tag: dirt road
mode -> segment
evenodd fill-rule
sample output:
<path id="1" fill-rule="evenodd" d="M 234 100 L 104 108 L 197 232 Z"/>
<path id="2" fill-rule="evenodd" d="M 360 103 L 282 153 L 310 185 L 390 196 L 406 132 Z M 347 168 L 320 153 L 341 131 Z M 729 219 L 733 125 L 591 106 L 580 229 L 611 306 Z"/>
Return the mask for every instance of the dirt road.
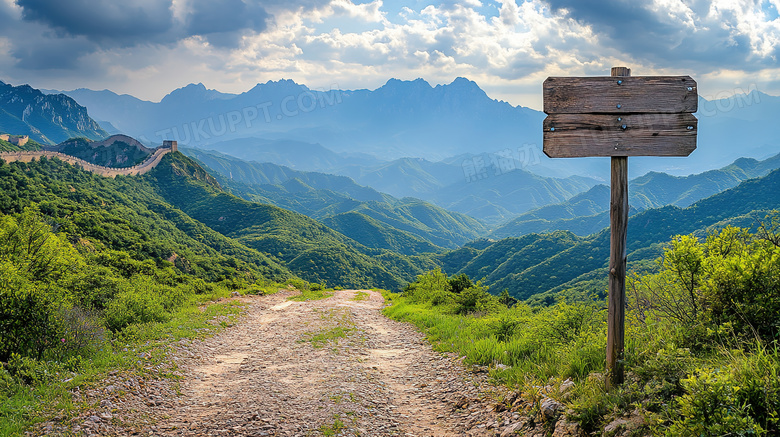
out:
<path id="1" fill-rule="evenodd" d="M 247 312 L 236 325 L 211 338 L 179 348 L 173 355 L 183 376 L 178 394 L 149 395 L 155 390 L 144 388 L 147 401 L 141 407 L 142 411 L 122 412 L 129 407 L 112 405 L 114 412 L 108 419 L 133 416 L 137 422 L 132 430 L 113 428 L 96 412 L 91 416 L 96 423 L 92 425 L 87 420 L 81 430 L 85 433 L 205 436 L 211 435 L 266 436 L 352 435 L 369 436 L 428 436 L 497 435 L 518 418 L 517 414 L 492 412 L 499 392 L 486 382 L 486 374 L 467 371 L 454 357 L 434 352 L 421 334 L 410 325 L 390 320 L 380 313 L 385 300 L 376 291 L 339 291 L 326 299 L 301 302 L 287 300 L 298 292 L 281 292 L 267 297 L 245 297 Z"/>

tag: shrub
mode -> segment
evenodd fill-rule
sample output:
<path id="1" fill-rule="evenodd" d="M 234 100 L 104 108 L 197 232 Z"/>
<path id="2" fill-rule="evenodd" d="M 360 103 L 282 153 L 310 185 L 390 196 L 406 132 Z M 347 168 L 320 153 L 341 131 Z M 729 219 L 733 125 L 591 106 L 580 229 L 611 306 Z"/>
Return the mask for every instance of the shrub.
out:
<path id="1" fill-rule="evenodd" d="M 294 278 L 287 281 L 287 284 L 295 289 L 302 291 L 310 289 L 309 288 L 309 284 L 308 282 L 298 278 Z"/>
<path id="2" fill-rule="evenodd" d="M 455 310 L 457 314 L 466 314 L 478 312 L 483 313 L 492 313 L 498 311 L 500 304 L 497 298 L 489 293 L 486 288 L 479 284 L 466 290 L 455 296 L 455 301 L 457 305 Z"/>
<path id="3" fill-rule="evenodd" d="M 739 343 L 757 338 L 767 341 L 780 340 L 780 280 L 780 248 L 774 241 L 780 239 L 775 232 L 764 227 L 764 232 L 753 236 L 745 229 L 727 227 L 719 233 L 708 236 L 704 243 L 691 236 L 681 236 L 674 239 L 659 262 L 659 272 L 635 278 L 629 282 L 630 295 L 629 304 L 639 321 L 654 320 L 666 324 L 679 336 L 674 340 L 686 347 L 699 348 L 712 347 L 712 336 L 724 342 Z M 728 326 L 733 338 L 721 335 L 723 326 Z"/>
<path id="4" fill-rule="evenodd" d="M 780 359 L 777 349 L 770 351 L 760 347 L 755 354 L 749 355 L 740 352 L 730 357 L 728 365 L 715 368 L 701 368 L 681 382 L 686 393 L 677 399 L 677 406 L 680 414 L 674 415 L 668 428 L 665 433 L 669 436 L 730 435 L 776 435 L 780 430 Z"/>
<path id="5" fill-rule="evenodd" d="M 453 302 L 455 295 L 449 290 L 450 286 L 448 279 L 441 269 L 438 268 L 418 276 L 417 281 L 407 285 L 404 289 L 404 295 L 413 302 L 422 303 L 429 303 L 435 305 L 441 305 Z"/>
<path id="6" fill-rule="evenodd" d="M 56 317 L 58 305 L 55 293 L 50 289 L 34 285 L 18 275 L 13 267 L 4 262 L 0 266 L 0 360 L 5 361 L 14 352 L 29 356 L 41 358 L 47 349 L 57 346 L 57 342 L 61 339 L 64 328 L 62 322 Z"/>
<path id="7" fill-rule="evenodd" d="M 453 293 L 458 294 L 465 290 L 470 288 L 474 285 L 470 279 L 464 272 L 458 275 L 451 277 L 448 281 L 450 289 Z"/>
<path id="8" fill-rule="evenodd" d="M 49 281 L 57 279 L 78 264 L 77 252 L 68 242 L 51 232 L 52 225 L 45 220 L 36 207 L 27 207 L 22 214 L 15 216 L 7 216 L 0 218 L 0 260 L 6 260 L 11 262 L 16 266 L 18 273 L 32 281 Z"/>
<path id="9" fill-rule="evenodd" d="M 514 335 L 515 331 L 520 324 L 520 321 L 510 315 L 504 314 L 495 321 L 491 327 L 494 334 L 497 340 L 502 342 L 506 342 Z"/>
<path id="10" fill-rule="evenodd" d="M 102 348 L 106 345 L 107 339 L 105 328 L 98 317 L 89 311 L 76 307 L 61 307 L 59 310 L 59 317 L 63 326 L 62 338 L 60 339 L 59 348 L 63 357 L 90 356 L 98 350 Z"/>
<path id="11" fill-rule="evenodd" d="M 117 276 L 112 269 L 104 266 L 96 265 L 85 265 L 78 274 L 70 275 L 61 282 L 63 288 L 67 290 L 72 295 L 77 297 L 79 306 L 98 311 L 104 310 L 107 304 L 120 290 L 123 278 Z"/>
<path id="12" fill-rule="evenodd" d="M 119 294 L 108 305 L 105 312 L 106 325 L 113 331 L 118 331 L 131 324 L 137 323 L 160 322 L 168 320 L 170 316 L 166 311 L 160 296 L 156 294 L 150 293 L 147 290 L 132 288 Z"/>
<path id="13" fill-rule="evenodd" d="M 7 364 L 7 369 L 9 374 L 23 384 L 36 385 L 44 383 L 56 374 L 57 370 L 56 366 L 48 366 L 44 363 L 29 357 L 25 357 L 12 352 Z"/>

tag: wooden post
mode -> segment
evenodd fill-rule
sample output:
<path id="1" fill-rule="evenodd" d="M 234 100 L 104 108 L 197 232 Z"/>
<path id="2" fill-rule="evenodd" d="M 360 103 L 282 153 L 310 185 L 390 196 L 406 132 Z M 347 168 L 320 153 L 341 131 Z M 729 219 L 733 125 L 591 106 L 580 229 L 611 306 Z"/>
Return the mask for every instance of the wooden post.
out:
<path id="1" fill-rule="evenodd" d="M 608 325 L 606 357 L 607 361 L 607 371 L 606 386 L 608 390 L 623 383 L 624 375 L 623 363 L 624 357 L 625 288 L 626 265 L 627 251 L 628 195 L 628 156 L 612 156 L 611 161 L 611 179 L 610 224 L 611 234 L 610 245 L 609 282 Z M 612 67 L 610 76 L 631 76 L 630 69 L 623 67 Z"/>

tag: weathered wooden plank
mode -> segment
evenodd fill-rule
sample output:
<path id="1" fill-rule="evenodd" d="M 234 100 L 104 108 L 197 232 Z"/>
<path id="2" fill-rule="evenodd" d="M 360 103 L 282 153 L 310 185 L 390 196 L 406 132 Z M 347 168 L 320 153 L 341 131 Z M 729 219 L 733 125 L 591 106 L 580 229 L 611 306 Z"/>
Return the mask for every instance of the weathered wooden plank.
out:
<path id="1" fill-rule="evenodd" d="M 548 114 L 577 113 L 613 113 L 617 114 L 640 113 L 692 113 L 697 111 L 698 105 L 697 84 L 690 76 L 641 76 L 637 77 L 623 76 L 613 77 L 550 77 L 545 80 L 543 87 L 544 112 Z"/>
<path id="2" fill-rule="evenodd" d="M 546 155 L 552 158 L 600 156 L 688 156 L 696 149 L 697 131 L 697 120 L 694 115 L 686 113 L 679 114 L 639 114 L 617 115 L 595 114 L 558 114 L 550 115 L 543 121 L 543 149 Z"/>

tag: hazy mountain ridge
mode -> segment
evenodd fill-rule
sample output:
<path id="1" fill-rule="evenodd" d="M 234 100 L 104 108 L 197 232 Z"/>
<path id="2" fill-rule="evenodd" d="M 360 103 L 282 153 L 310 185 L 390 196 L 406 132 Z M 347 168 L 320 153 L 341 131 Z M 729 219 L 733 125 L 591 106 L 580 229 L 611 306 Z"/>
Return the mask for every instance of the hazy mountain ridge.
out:
<path id="1" fill-rule="evenodd" d="M 543 116 L 538 112 L 489 98 L 475 83 L 462 77 L 447 85 L 430 86 L 425 80 L 403 81 L 392 79 L 376 90 L 312 90 L 289 80 L 270 81 L 238 95 L 229 95 L 206 89 L 202 84 L 190 85 L 172 92 L 158 103 L 147 102 L 107 92 L 79 89 L 65 92 L 91 109 L 97 119 L 109 121 L 119 129 L 131 135 L 157 141 L 164 139 L 178 139 L 183 146 L 206 145 L 239 137 L 254 136 L 319 143 L 332 150 L 370 153 L 385 158 L 420 156 L 439 159 L 466 152 L 491 152 L 497 149 L 497 145 L 533 143 L 541 136 L 536 131 Z"/>
<path id="2" fill-rule="evenodd" d="M 425 80 L 404 81 L 392 79 L 376 90 L 312 90 L 289 80 L 269 81 L 240 94 L 228 94 L 206 89 L 202 84 L 191 84 L 172 92 L 158 104 L 107 91 L 75 90 L 66 93 L 89 108 L 96 119 L 107 121 L 126 133 L 156 142 L 166 139 L 178 139 L 183 146 L 193 145 L 206 146 L 250 136 L 261 137 L 266 141 L 294 141 L 319 144 L 333 151 L 372 154 L 385 160 L 403 157 L 421 157 L 435 161 L 462 154 L 494 153 L 507 149 L 514 150 L 527 145 L 541 147 L 541 120 L 546 116 L 541 112 L 492 99 L 473 82 L 462 77 L 447 85 L 430 86 Z M 776 153 L 778 141 L 772 127 L 780 108 L 780 98 L 755 91 L 710 101 L 700 96 L 698 149 L 688 158 L 641 157 L 630 160 L 630 174 L 643 174 L 653 170 L 682 176 L 725 166 L 739 157 L 765 158 Z M 608 166 L 595 159 L 554 160 L 542 155 L 538 164 L 526 169 L 541 175 L 564 177 L 574 174 L 604 179 L 608 174 Z M 327 170 L 323 168 L 300 167 L 294 162 L 278 163 L 305 170 Z"/>
<path id="3" fill-rule="evenodd" d="M 304 214 L 317 220 L 332 219 L 325 224 L 331 223 L 343 233 L 369 247 L 389 249 L 409 254 L 409 249 L 402 249 L 395 241 L 407 239 L 415 246 L 414 254 L 422 250 L 417 238 L 428 243 L 430 251 L 439 251 L 442 247 L 453 248 L 484 234 L 487 230 L 483 224 L 470 217 L 453 212 L 414 198 L 398 199 L 370 188 L 361 186 L 347 177 L 313 172 L 303 172 L 270 163 L 247 162 L 228 156 L 185 147 L 184 152 L 191 155 L 215 171 L 225 187 L 240 196 L 253 201 L 267 203 Z M 359 228 L 345 227 L 345 221 L 361 223 Z M 397 235 L 391 238 L 382 235 L 398 232 L 415 237 Z M 359 218 L 351 213 L 357 213 L 365 217 Z M 373 229 L 375 235 L 370 235 L 369 229 Z"/>
<path id="4" fill-rule="evenodd" d="M 668 205 L 687 207 L 698 201 L 733 187 L 746 180 L 763 176 L 780 167 L 780 153 L 770 158 L 760 161 L 750 158 L 741 158 L 723 168 L 683 177 L 675 176 L 657 172 L 651 172 L 631 180 L 629 184 L 629 203 L 631 216 L 645 209 L 662 207 Z M 605 185 L 598 185 L 585 192 L 577 195 L 562 203 L 549 205 L 524 213 L 498 228 L 491 233 L 491 238 L 503 238 L 533 233 L 540 233 L 558 230 L 567 230 L 581 236 L 589 235 L 609 225 L 609 187 Z"/>
<path id="5" fill-rule="evenodd" d="M 399 198 L 414 197 L 430 202 L 454 212 L 459 212 L 489 223 L 500 223 L 530 209 L 553 202 L 559 202 L 588 189 L 598 182 L 594 179 L 574 176 L 566 178 L 553 178 L 535 175 L 519 166 L 502 170 L 497 165 L 497 155 L 489 154 L 463 156 L 457 159 L 438 162 L 432 162 L 422 158 L 403 158 L 378 164 L 374 160 L 334 153 L 316 144 L 269 142 L 261 148 L 271 148 L 263 153 L 251 148 L 241 150 L 236 144 L 241 140 L 234 140 L 228 151 L 221 147 L 222 143 L 214 145 L 225 152 L 243 159 L 265 159 L 278 164 L 290 163 L 300 152 L 308 167 L 317 171 L 348 176 L 359 184 Z M 478 174 L 460 161 L 484 163 Z M 213 152 L 187 148 L 192 156 L 219 155 Z M 244 170 L 221 170 L 226 176 L 235 171 L 235 177 L 241 180 Z M 251 144 L 258 144 L 258 140 L 246 140 Z M 224 165 L 215 163 L 218 168 Z"/>

